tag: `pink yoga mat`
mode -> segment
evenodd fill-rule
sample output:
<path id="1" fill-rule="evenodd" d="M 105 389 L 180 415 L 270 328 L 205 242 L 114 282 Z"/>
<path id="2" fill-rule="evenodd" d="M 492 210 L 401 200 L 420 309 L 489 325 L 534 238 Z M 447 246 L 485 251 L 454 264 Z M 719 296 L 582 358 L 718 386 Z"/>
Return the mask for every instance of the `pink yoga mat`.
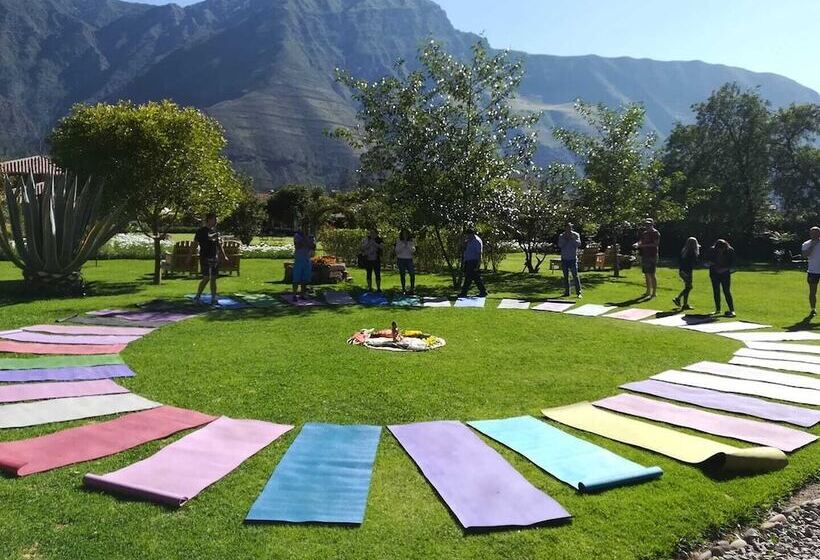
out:
<path id="1" fill-rule="evenodd" d="M 26 342 L 48 344 L 94 345 L 104 345 L 127 344 L 139 340 L 142 336 L 98 335 L 70 335 L 56 334 L 22 331 L 2 335 L 2 339 L 20 342 Z"/>
<path id="2" fill-rule="evenodd" d="M 632 321 L 640 321 L 656 315 L 659 311 L 650 309 L 632 308 L 604 315 L 604 317 Z"/>
<path id="3" fill-rule="evenodd" d="M 131 336 L 144 336 L 151 333 L 154 329 L 149 328 L 131 327 L 86 326 L 76 325 L 35 325 L 21 328 L 22 331 L 66 335 Z"/>
<path id="4" fill-rule="evenodd" d="M 128 389 L 120 386 L 109 379 L 102 380 L 67 382 L 35 383 L 30 383 L 7 385 L 0 385 L 0 403 L 7 403 L 40 400 L 59 398 L 128 393 Z"/>
<path id="5" fill-rule="evenodd" d="M 194 411 L 167 406 L 125 415 L 110 421 L 73 428 L 34 438 L 4 443 L 0 443 L 0 469 L 16 476 L 23 476 L 112 455 L 148 442 L 167 437 L 180 431 L 190 429 L 213 421 L 214 417 Z"/>
<path id="6" fill-rule="evenodd" d="M 111 354 L 118 354 L 127 346 L 123 344 L 109 345 L 85 345 L 51 344 L 33 343 L 9 341 L 0 340 L 0 352 L 24 354 L 53 354 L 76 355 Z"/>
<path id="7" fill-rule="evenodd" d="M 250 457 L 294 427 L 255 420 L 238 420 L 222 417 L 203 428 L 169 445 L 150 457 L 119 470 L 105 475 L 86 474 L 84 481 L 86 486 L 109 492 L 179 507 L 228 474 Z"/>

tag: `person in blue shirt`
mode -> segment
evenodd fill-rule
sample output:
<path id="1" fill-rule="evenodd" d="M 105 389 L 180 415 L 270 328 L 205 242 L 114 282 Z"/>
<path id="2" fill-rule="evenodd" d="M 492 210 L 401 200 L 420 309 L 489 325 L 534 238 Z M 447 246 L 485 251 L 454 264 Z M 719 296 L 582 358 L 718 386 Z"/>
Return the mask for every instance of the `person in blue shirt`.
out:
<path id="1" fill-rule="evenodd" d="M 316 244 L 314 236 L 305 234 L 300 227 L 294 234 L 294 263 L 292 271 L 292 283 L 294 299 L 298 300 L 300 293 L 303 299 L 307 296 L 307 285 L 310 284 L 312 276 L 312 266 L 311 259 L 316 248 Z M 301 285 L 301 291 L 298 290 Z"/>
<path id="2" fill-rule="evenodd" d="M 483 249 L 483 242 L 474 229 L 467 229 L 466 234 L 463 252 L 463 261 L 464 279 L 461 291 L 458 297 L 466 297 L 469 290 L 474 282 L 479 290 L 479 297 L 485 297 L 487 294 L 481 275 L 481 265 Z"/>
<path id="3" fill-rule="evenodd" d="M 570 273 L 572 274 L 575 291 L 578 298 L 582 297 L 581 285 L 578 274 L 577 255 L 581 245 L 581 240 L 580 236 L 573 228 L 573 223 L 567 223 L 564 232 L 559 235 L 558 241 L 558 245 L 561 255 L 561 264 L 563 273 L 564 289 L 563 297 L 568 297 L 570 294 L 569 277 Z"/>

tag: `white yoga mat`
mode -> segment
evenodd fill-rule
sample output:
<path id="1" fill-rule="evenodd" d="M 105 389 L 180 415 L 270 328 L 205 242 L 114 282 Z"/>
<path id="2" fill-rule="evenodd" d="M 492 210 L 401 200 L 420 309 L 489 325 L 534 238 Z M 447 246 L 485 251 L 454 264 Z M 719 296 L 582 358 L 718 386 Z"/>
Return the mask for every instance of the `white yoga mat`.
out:
<path id="1" fill-rule="evenodd" d="M 820 391 L 820 379 L 802 375 L 789 374 L 755 368 L 751 367 L 704 361 L 683 367 L 686 370 L 734 378 L 751 380 L 795 387 L 807 388 Z"/>
<path id="2" fill-rule="evenodd" d="M 687 318 L 687 314 L 682 313 L 676 314 L 649 320 L 641 321 L 645 324 L 670 327 L 688 327 L 697 324 L 703 324 L 708 322 L 708 319 L 697 319 Z"/>
<path id="3" fill-rule="evenodd" d="M 806 331 L 795 331 L 793 332 L 746 332 L 724 333 L 718 333 L 719 335 L 737 340 L 745 343 L 756 342 L 804 341 L 811 340 L 820 340 L 820 334 Z"/>
<path id="4" fill-rule="evenodd" d="M 444 307 L 448 308 L 452 306 L 452 304 L 449 299 L 445 298 L 432 298 L 425 297 L 423 300 L 423 307 Z"/>
<path id="5" fill-rule="evenodd" d="M 816 364 L 820 364 L 820 355 L 803 354 L 790 352 L 759 350 L 751 348 L 741 348 L 734 355 L 739 356 L 771 360 L 778 360 Z"/>
<path id="6" fill-rule="evenodd" d="M 759 324 L 755 323 L 739 321 L 731 321 L 729 322 L 721 322 L 707 323 L 699 325 L 688 325 L 683 328 L 700 332 L 709 333 L 717 333 L 741 331 L 746 331 L 765 328 L 770 328 L 770 325 Z"/>
<path id="7" fill-rule="evenodd" d="M 820 345 L 806 344 L 794 344 L 774 342 L 756 342 L 752 341 L 745 343 L 747 347 L 752 349 L 772 351 L 814 354 L 820 354 Z"/>
<path id="8" fill-rule="evenodd" d="M 684 371 L 669 370 L 653 376 L 652 379 L 676 384 L 715 390 L 722 392 L 756 396 L 796 403 L 820 406 L 820 391 L 813 390 L 748 380 L 742 380 L 706 374 Z"/>
<path id="9" fill-rule="evenodd" d="M 731 364 L 786 371 L 815 374 L 820 374 L 820 364 L 805 363 L 805 362 L 765 359 L 741 356 L 735 356 L 730 361 Z"/>
<path id="10" fill-rule="evenodd" d="M 574 303 L 552 302 L 547 301 L 534 306 L 530 309 L 537 311 L 542 311 L 562 313 L 569 309 L 575 305 Z"/>
<path id="11" fill-rule="evenodd" d="M 142 410 L 159 407 L 160 403 L 154 402 L 132 393 L 124 394 L 68 398 L 12 404 L 0 406 L 0 428 L 16 428 L 95 417 Z"/>
<path id="12" fill-rule="evenodd" d="M 530 302 L 522 300 L 512 299 L 502 299 L 497 308 L 500 309 L 529 309 Z"/>
<path id="13" fill-rule="evenodd" d="M 602 315 L 616 308 L 611 306 L 592 304 L 586 304 L 575 308 L 566 310 L 564 313 L 575 315 L 593 317 Z"/>

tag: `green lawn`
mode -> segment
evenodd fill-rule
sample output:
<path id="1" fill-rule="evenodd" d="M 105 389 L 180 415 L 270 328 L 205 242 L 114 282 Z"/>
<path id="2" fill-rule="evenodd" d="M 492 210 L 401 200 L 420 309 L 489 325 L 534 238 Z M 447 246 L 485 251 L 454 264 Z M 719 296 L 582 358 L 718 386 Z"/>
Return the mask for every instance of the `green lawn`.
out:
<path id="1" fill-rule="evenodd" d="M 209 413 L 297 424 L 312 421 L 381 424 L 439 419 L 467 420 L 539 413 L 539 409 L 616 394 L 619 384 L 699 360 L 726 360 L 740 344 L 717 336 L 603 319 L 497 309 L 495 298 L 519 295 L 530 298 L 560 295 L 559 274 L 519 275 L 520 256 L 505 262 L 506 271 L 488 278 L 491 298 L 486 309 L 337 309 L 218 312 L 162 329 L 126 349 L 125 359 L 139 375 L 123 384 L 148 398 Z M 555 498 L 575 516 L 570 525 L 466 535 L 386 429 L 381 439 L 365 523 L 359 528 L 284 525 L 243 526 L 243 517 L 299 429 L 286 435 L 178 511 L 81 489 L 85 472 L 105 473 L 150 455 L 165 443 L 155 443 L 109 458 L 20 479 L 0 478 L 0 558 L 57 559 L 168 558 L 207 559 L 293 558 L 526 558 L 563 559 L 668 558 L 681 541 L 696 539 L 746 519 L 820 472 L 820 444 L 794 453 L 787 469 L 771 474 L 717 481 L 692 466 L 583 433 L 583 437 L 645 465 L 660 465 L 666 472 L 660 481 L 583 496 L 512 453 L 491 443 L 532 482 Z M 47 321 L 76 312 L 131 304 L 157 297 L 182 295 L 195 289 L 194 281 L 176 278 L 157 288 L 147 283 L 152 264 L 146 261 L 108 261 L 84 270 L 97 295 L 81 299 L 29 300 L 21 294 L 18 271 L 0 262 L 0 330 Z M 734 278 L 739 317 L 784 328 L 798 323 L 807 311 L 804 274 L 763 270 L 737 272 Z M 345 338 L 359 328 L 385 326 L 395 319 L 401 327 L 423 329 L 446 338 L 449 345 L 439 351 L 416 355 L 373 352 L 345 345 Z M 630 269 L 620 281 L 601 273 L 585 273 L 585 302 L 625 302 L 642 293 L 640 272 Z M 221 280 L 222 291 L 281 291 L 282 261 L 253 260 L 243 264 L 243 277 Z M 674 269 L 660 269 L 660 299 L 646 306 L 667 309 L 680 284 Z M 691 303 L 704 312 L 711 309 L 706 273 L 699 271 Z M 16 440 L 68 427 L 63 425 L 0 432 L 0 440 Z M 422 290 L 445 292 L 446 278 L 422 276 Z M 387 274 L 385 287 L 398 284 L 396 276 Z"/>

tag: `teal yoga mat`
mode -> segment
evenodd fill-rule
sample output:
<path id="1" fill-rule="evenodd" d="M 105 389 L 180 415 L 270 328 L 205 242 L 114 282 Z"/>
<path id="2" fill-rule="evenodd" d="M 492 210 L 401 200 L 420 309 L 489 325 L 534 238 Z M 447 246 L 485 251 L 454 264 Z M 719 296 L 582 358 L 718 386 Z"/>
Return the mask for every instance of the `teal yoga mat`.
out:
<path id="1" fill-rule="evenodd" d="M 123 360 L 119 355 L 114 354 L 110 355 L 72 355 L 64 356 L 60 355 L 28 358 L 6 358 L 0 359 L 0 370 L 44 369 L 78 367 L 91 367 L 105 365 L 117 365 L 124 364 Z"/>
<path id="2" fill-rule="evenodd" d="M 524 456 L 536 465 L 557 478 L 582 492 L 596 492 L 619 486 L 657 479 L 663 474 L 659 467 L 643 467 L 603 448 L 573 436 L 531 416 L 522 416 L 504 419 L 467 422 L 475 429 Z"/>
<path id="3" fill-rule="evenodd" d="M 246 517 L 246 522 L 272 522 L 361 524 L 363 520 L 381 428 L 376 426 L 358 425 L 339 425 L 311 423 L 305 425 L 274 471 L 268 482 Z"/>

